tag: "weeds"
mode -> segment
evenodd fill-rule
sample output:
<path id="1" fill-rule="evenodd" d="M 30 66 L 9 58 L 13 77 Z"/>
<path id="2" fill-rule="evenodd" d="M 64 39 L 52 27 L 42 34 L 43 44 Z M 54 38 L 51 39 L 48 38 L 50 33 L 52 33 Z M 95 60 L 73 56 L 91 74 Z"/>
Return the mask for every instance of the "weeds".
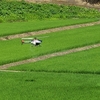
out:
<path id="1" fill-rule="evenodd" d="M 0 17 L 2 17 L 1 21 L 0 22 L 6 22 L 21 21 L 25 21 L 38 19 L 42 20 L 40 19 L 56 18 L 64 19 L 73 18 L 99 18 L 100 16 L 100 12 L 98 10 L 85 8 L 81 7 L 73 6 L 60 5 L 52 4 L 34 4 L 21 1 L 22 2 L 12 1 L 8 1 L 10 2 L 5 1 L 1 1 L 0 4 Z"/>

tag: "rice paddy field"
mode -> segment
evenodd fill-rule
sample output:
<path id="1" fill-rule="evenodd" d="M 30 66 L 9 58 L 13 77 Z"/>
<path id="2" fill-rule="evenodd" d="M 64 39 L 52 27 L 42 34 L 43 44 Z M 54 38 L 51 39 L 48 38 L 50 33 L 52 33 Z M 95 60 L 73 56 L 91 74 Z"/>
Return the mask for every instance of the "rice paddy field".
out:
<path id="1" fill-rule="evenodd" d="M 65 99 L 74 100 L 85 100 L 89 99 L 92 100 L 96 100 L 100 99 L 100 76 L 95 74 L 79 74 L 61 73 L 53 73 L 39 72 L 41 73 L 35 72 L 28 72 L 16 73 L 4 72 L 0 72 L 0 91 L 1 89 L 0 98 L 2 98 L 4 100 L 14 100 L 12 99 L 19 100 L 34 100 L 32 99 L 39 100 L 61 100 Z"/>
<path id="2" fill-rule="evenodd" d="M 10 22 L 0 23 L 0 37 L 2 36 L 6 36 L 11 35 L 18 34 L 26 32 L 30 32 L 42 30 L 47 29 L 53 28 L 66 26 L 70 25 L 79 24 L 92 22 L 100 20 L 97 18 L 92 18 L 90 19 L 86 18 L 88 19 L 85 18 L 81 19 L 77 18 L 79 19 L 65 19 L 67 20 L 63 19 L 53 19 L 39 20 L 25 21 L 20 22 L 16 22 L 8 23 Z"/>
<path id="3" fill-rule="evenodd" d="M 50 100 L 61 100 L 65 99 L 74 100 L 85 100 L 87 99 L 96 100 L 100 99 L 99 92 L 100 94 L 100 75 L 99 77 L 100 70 L 99 65 L 100 67 L 100 47 L 99 47 L 97 48 L 96 48 L 67 55 L 52 58 L 46 59 L 48 60 L 38 61 L 39 62 L 25 64 L 9 68 L 7 72 L 3 71 L 5 72 L 0 71 L 0 89 L 2 92 L 0 93 L 0 97 L 4 100 L 13 100 L 15 97 L 15 100 L 45 100 L 43 99 Z M 58 32 L 56 32 L 44 35 L 40 35 L 40 37 L 45 36 L 50 36 L 46 38 L 43 38 L 43 43 L 40 48 L 39 46 L 38 48 L 32 47 L 29 44 L 23 45 L 20 44 L 20 39 L 16 39 L 4 41 L 1 41 L 0 46 L 1 57 L 0 58 L 1 65 L 6 63 L 18 61 L 17 60 L 27 59 L 33 57 L 33 58 L 38 56 L 60 51 L 64 51 L 70 49 L 92 44 L 99 43 L 99 24 L 94 26 L 81 28 L 70 30 Z M 14 70 L 18 71 L 20 72 L 9 72 Z M 62 46 L 60 42 L 64 44 Z M 52 44 L 55 43 L 55 45 Z"/>
<path id="4" fill-rule="evenodd" d="M 99 24 L 97 25 L 89 26 L 72 29 L 68 30 L 53 32 L 47 33 L 49 34 L 44 34 L 32 36 L 30 37 L 37 37 L 43 41 L 41 45 L 42 46 L 37 47 L 33 46 L 30 44 L 21 44 L 21 38 L 10 39 L 6 40 L 0 40 L 0 95 L 0 100 L 99 100 L 100 98 L 100 46 L 98 47 L 85 50 L 78 52 L 72 52 L 72 53 L 60 56 L 57 56 L 39 61 L 32 63 L 34 62 L 18 65 L 17 65 L 7 68 L 3 70 L 2 71 L 1 66 L 6 64 L 13 63 L 19 61 L 26 60 L 32 58 L 36 58 L 45 55 L 55 53 L 62 52 L 76 48 L 78 48 L 95 44 L 95 45 L 100 43 L 100 26 Z M 28 14 L 26 12 L 22 14 L 21 10 L 22 11 L 26 10 L 20 7 L 20 12 L 19 11 L 17 7 L 18 12 L 14 13 L 15 19 L 18 20 L 16 16 L 17 16 L 16 13 L 21 14 L 23 15 L 21 21 L 15 22 L 9 22 L 12 21 L 10 17 L 6 19 L 9 14 L 11 17 L 14 9 L 10 9 L 9 6 L 5 10 L 9 8 L 9 13 L 7 13 L 1 9 L 2 13 L 2 16 L 0 15 L 1 20 L 5 22 L 0 23 L 0 37 L 23 33 L 36 31 L 53 28 L 58 27 L 68 26 L 72 25 L 88 23 L 100 20 L 96 17 L 100 17 L 98 12 L 94 10 L 90 10 L 90 12 L 86 9 L 84 11 L 86 11 L 90 13 L 92 13 L 88 15 L 89 18 L 83 18 L 83 14 L 85 17 L 85 13 L 82 12 L 78 18 L 76 17 L 75 19 L 74 13 L 76 14 L 74 10 L 72 11 L 72 8 L 68 7 L 66 7 L 70 10 L 64 10 L 65 11 L 71 11 L 73 12 L 70 16 L 71 18 L 63 19 L 58 19 L 55 11 L 55 14 L 56 18 L 52 17 L 48 19 L 36 20 L 31 19 L 26 21 L 27 20 L 22 20 L 24 16 L 25 19 L 27 17 L 23 14 Z M 33 4 L 29 5 L 28 3 L 26 8 L 33 7 Z M 43 6 L 38 5 L 38 7 L 36 5 L 35 7 L 45 9 L 41 7 Z M 73 7 L 73 8 L 78 10 L 79 12 L 80 8 Z M 22 3 L 24 8 L 25 4 L 27 3 Z M 60 11 L 62 11 L 63 6 L 62 5 Z M 64 17 L 64 12 L 62 17 L 66 18 Z M 50 7 L 53 6 L 54 5 L 50 5 Z M 82 19 L 81 17 L 80 19 L 81 15 L 82 13 Z M 9 19 L 11 21 L 6 21 Z M 83 7 L 81 10 L 82 11 L 83 11 Z M 89 17 L 90 15 L 93 17 Z M 58 7 L 57 5 L 56 8 Z M 96 15 L 93 14 L 95 13 Z M 36 14 L 35 17 L 37 16 Z M 52 11 L 50 10 L 53 13 Z"/>
<path id="5" fill-rule="evenodd" d="M 88 50 L 75 53 L 74 53 L 67 55 L 57 57 L 46 59 L 48 60 L 45 60 L 33 63 L 22 65 L 9 68 L 14 70 L 29 71 L 35 71 L 40 72 L 38 71 L 42 72 L 40 71 L 47 72 L 56 72 L 61 73 L 59 72 L 63 73 L 62 72 L 68 73 L 66 72 L 72 73 L 76 73 L 95 74 L 95 73 L 98 74 L 100 73 L 100 67 L 99 69 L 100 64 L 99 59 L 100 61 L 100 47 L 97 48 Z"/>
<path id="6" fill-rule="evenodd" d="M 40 36 L 40 37 L 44 36 L 43 37 L 49 36 L 46 38 L 42 38 L 43 42 L 41 46 L 41 47 L 36 48 L 33 46 L 29 44 L 23 45 L 21 45 L 21 39 L 16 39 L 4 41 L 1 41 L 0 46 L 0 52 L 2 52 L 0 58 L 0 65 L 7 63 L 18 61 L 24 59 L 26 59 L 36 57 L 38 56 L 47 54 L 55 52 L 62 51 L 73 48 L 80 47 L 86 45 L 98 43 L 100 42 L 100 38 L 98 37 L 100 37 L 99 30 L 100 25 L 96 25 L 96 26 L 87 27 L 75 29 L 71 30 L 56 32 L 44 35 L 43 35 Z M 64 43 L 63 44 L 63 45 L 60 44 Z"/>

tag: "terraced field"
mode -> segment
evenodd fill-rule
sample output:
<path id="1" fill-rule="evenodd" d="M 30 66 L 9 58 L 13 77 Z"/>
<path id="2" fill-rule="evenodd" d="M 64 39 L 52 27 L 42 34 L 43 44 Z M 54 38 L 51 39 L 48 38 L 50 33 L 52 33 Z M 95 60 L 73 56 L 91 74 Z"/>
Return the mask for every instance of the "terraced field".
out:
<path id="1" fill-rule="evenodd" d="M 67 50 L 73 48 L 79 47 L 92 44 L 99 43 L 99 25 L 95 26 L 87 27 L 71 30 L 67 30 L 58 32 L 54 32 L 50 34 L 41 35 L 41 37 L 43 36 L 48 38 L 44 38 L 43 41 L 44 42 L 40 48 L 35 48 L 30 45 L 20 45 L 20 41 L 21 41 L 20 39 L 16 39 L 4 41 L 1 41 L 1 45 L 0 45 L 1 47 L 0 52 L 2 52 L 0 59 L 0 65 L 13 62 L 25 59 L 33 58 L 41 55 L 49 54 L 55 52 Z M 94 35 L 95 30 L 93 29 L 97 29 L 96 33 Z M 61 41 L 63 44 L 62 46 L 60 43 Z M 55 43 L 56 44 L 56 48 L 55 45 L 52 45 Z M 86 34 L 83 33 L 85 32 Z M 88 40 L 87 38 L 88 36 Z M 66 44 L 67 42 L 67 46 Z M 6 48 L 8 49 L 5 49 Z"/>
<path id="2" fill-rule="evenodd" d="M 0 3 L 0 100 L 99 100 L 100 98 L 100 55 L 100 11 L 96 9 L 88 8 L 81 7 L 72 5 L 60 5 L 52 4 L 44 3 L 46 4 L 34 3 L 28 3 L 24 1 L 2 0 Z M 42 42 L 41 46 L 36 47 L 29 44 L 21 44 L 21 38 L 26 38 L 32 38 L 36 37 L 44 42 Z"/>
<path id="3" fill-rule="evenodd" d="M 47 30 L 43 33 L 40 31 L 38 31 L 38 34 L 30 34 L 33 36 L 42 37 L 43 42 L 41 46 L 42 47 L 31 47 L 30 44 L 22 45 L 20 43 L 20 38 L 15 36 L 16 37 L 12 36 L 5 35 L 9 38 L 5 40 L 5 37 L 1 37 L 0 44 L 0 76 L 0 89 L 2 92 L 0 93 L 0 97 L 3 100 L 36 100 L 86 100 L 90 99 L 91 100 L 99 100 L 100 98 L 99 94 L 100 92 L 99 87 L 100 89 L 100 67 L 99 69 L 100 63 L 100 35 L 99 30 L 100 24 L 99 22 L 95 22 L 95 24 L 91 23 L 78 25 L 78 27 L 75 26 L 77 25 L 73 25 L 73 28 L 66 28 L 70 26 L 68 26 L 65 28 L 61 27 L 57 29 L 52 29 L 54 30 L 50 32 L 51 29 Z M 24 33 L 25 37 L 29 36 Z M 15 38 L 10 38 L 10 37 L 14 37 Z M 45 34 L 48 33 L 50 34 Z"/>

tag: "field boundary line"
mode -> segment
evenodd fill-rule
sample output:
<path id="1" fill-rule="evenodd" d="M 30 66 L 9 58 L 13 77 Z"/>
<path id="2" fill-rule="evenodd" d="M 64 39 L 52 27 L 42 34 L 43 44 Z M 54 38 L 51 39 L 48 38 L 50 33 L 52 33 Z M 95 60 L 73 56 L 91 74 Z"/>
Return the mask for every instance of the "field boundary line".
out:
<path id="1" fill-rule="evenodd" d="M 32 58 L 28 59 L 15 62 L 7 64 L 2 65 L 0 66 L 0 70 L 3 70 L 8 68 L 11 67 L 24 64 L 31 63 L 43 60 L 54 57 L 59 56 L 61 56 L 73 53 L 82 51 L 87 50 L 94 48 L 100 47 L 100 43 L 96 43 L 98 44 L 94 44 L 81 47 L 70 49 L 71 50 L 62 51 L 54 53 L 48 54 L 34 58 Z"/>
<path id="2" fill-rule="evenodd" d="M 59 71 L 53 70 L 33 70 L 29 71 L 25 70 L 27 71 L 24 71 L 20 70 L 22 71 L 16 70 L 0 70 L 0 72 L 5 72 L 16 73 L 20 73 L 24 72 L 22 73 L 30 72 L 34 72 L 43 73 L 41 72 L 45 73 L 43 72 L 48 73 L 67 73 L 80 74 L 95 74 L 100 75 L 100 73 L 96 71 L 97 72 L 91 71 L 77 71 L 63 70 L 61 71 L 57 70 Z"/>
<path id="3" fill-rule="evenodd" d="M 4 41 L 2 40 L 8 40 L 17 38 L 21 38 L 31 36 L 43 34 L 51 33 L 52 32 L 56 32 L 60 31 L 73 29 L 83 27 L 91 26 L 100 24 L 100 21 L 95 21 L 97 22 L 92 22 L 88 23 L 80 24 L 73 25 L 60 27 L 54 28 L 43 30 L 31 32 L 24 33 L 12 35 L 0 37 L 0 40 Z"/>

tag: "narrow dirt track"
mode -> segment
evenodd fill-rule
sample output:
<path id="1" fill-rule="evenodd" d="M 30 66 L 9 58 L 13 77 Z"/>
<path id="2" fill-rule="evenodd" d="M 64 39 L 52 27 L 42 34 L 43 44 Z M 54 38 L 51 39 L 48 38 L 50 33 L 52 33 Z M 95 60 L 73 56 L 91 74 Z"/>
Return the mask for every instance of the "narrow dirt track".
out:
<path id="1" fill-rule="evenodd" d="M 47 34 L 48 33 L 60 31 L 65 30 L 73 29 L 83 27 L 96 25 L 100 24 L 100 21 L 96 21 L 98 22 L 94 22 L 83 24 L 74 25 L 61 27 L 55 28 L 44 30 L 37 31 L 33 32 L 24 33 L 20 34 L 12 35 L 1 37 L 0 36 L 0 40 L 8 40 L 17 38 L 21 38 L 31 36 L 43 34 Z"/>
<path id="2" fill-rule="evenodd" d="M 100 43 L 96 44 L 95 44 L 82 47 L 72 49 L 61 52 L 58 52 L 54 53 L 41 56 L 37 57 L 38 58 L 33 58 L 29 59 L 16 62 L 3 65 L 0 66 L 0 70 L 3 70 L 8 68 L 14 66 L 25 64 L 33 62 L 35 62 L 43 60 L 54 57 L 58 56 L 67 55 L 68 54 L 77 52 L 87 50 L 94 48 L 100 47 Z"/>

